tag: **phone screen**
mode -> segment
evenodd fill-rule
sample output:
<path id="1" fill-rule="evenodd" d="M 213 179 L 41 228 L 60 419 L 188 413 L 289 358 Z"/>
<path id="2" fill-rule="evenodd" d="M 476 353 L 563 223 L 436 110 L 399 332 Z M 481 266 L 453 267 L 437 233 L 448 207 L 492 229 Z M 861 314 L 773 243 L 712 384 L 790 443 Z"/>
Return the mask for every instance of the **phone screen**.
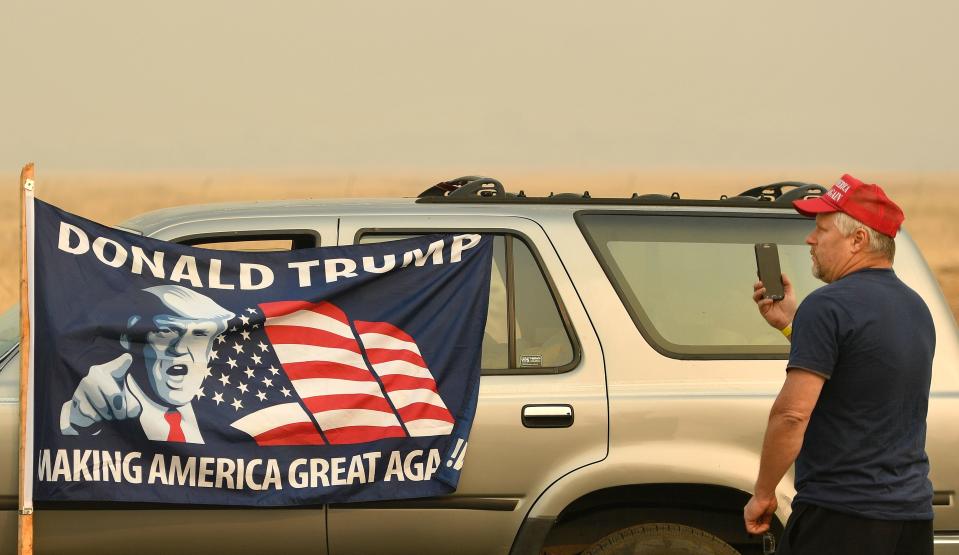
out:
<path id="1" fill-rule="evenodd" d="M 759 280 L 763 282 L 766 290 L 764 297 L 769 299 L 780 300 L 784 299 L 784 287 L 781 278 L 781 272 L 777 245 L 774 243 L 758 243 L 754 245 Z"/>

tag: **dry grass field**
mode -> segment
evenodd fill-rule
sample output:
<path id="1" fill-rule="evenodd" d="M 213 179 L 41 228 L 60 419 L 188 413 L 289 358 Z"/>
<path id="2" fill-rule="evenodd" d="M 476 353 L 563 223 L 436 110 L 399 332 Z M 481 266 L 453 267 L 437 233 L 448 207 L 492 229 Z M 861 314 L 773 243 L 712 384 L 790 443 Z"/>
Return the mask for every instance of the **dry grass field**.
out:
<path id="1" fill-rule="evenodd" d="M 302 175 L 154 174 L 44 174 L 41 167 L 37 177 L 37 196 L 63 209 L 108 225 L 116 224 L 143 212 L 178 205 L 240 200 L 351 197 L 413 197 L 436 181 L 455 176 L 451 173 L 421 174 L 404 173 L 355 175 Z M 812 175 L 784 174 L 780 172 L 724 173 L 596 173 L 590 174 L 507 172 L 495 175 L 512 191 L 525 190 L 529 195 L 588 190 L 592 196 L 627 196 L 632 193 L 670 193 L 677 190 L 684 198 L 717 198 L 722 194 L 734 195 L 755 185 L 791 179 L 830 184 L 837 176 L 832 174 Z M 903 208 L 907 217 L 905 226 L 919 245 L 935 274 L 955 314 L 959 315 L 959 258 L 955 247 L 959 242 L 959 174 L 916 175 L 912 173 L 862 176 L 882 185 Z M 0 180 L 0 260 L 8 261 L 0 270 L 0 307 L 5 307 L 16 301 L 17 280 L 18 228 L 17 174 L 12 172 Z"/>

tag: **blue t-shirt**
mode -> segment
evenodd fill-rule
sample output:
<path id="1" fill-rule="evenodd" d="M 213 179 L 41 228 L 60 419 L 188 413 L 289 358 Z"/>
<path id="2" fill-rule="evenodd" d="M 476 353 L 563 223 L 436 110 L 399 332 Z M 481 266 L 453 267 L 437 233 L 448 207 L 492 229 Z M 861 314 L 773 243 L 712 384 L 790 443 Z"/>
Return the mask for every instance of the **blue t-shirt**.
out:
<path id="1" fill-rule="evenodd" d="M 919 295 L 899 280 L 891 268 L 859 270 L 813 292 L 801 304 L 794 319 L 791 351 L 788 367 L 809 370 L 827 378 L 811 417 L 796 464 L 796 502 L 807 503 L 868 518 L 892 520 L 932 520 L 932 487 L 928 478 L 929 464 L 925 449 L 926 419 L 936 333 L 929 310 Z"/>

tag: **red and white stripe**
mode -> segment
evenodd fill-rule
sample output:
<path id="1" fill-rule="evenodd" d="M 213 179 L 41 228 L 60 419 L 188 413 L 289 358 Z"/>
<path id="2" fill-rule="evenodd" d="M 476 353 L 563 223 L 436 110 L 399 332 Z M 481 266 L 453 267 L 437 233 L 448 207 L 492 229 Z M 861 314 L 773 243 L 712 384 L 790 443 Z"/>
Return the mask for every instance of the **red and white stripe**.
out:
<path id="1" fill-rule="evenodd" d="M 271 406 L 254 412 L 235 421 L 232 426 L 252 436 L 260 446 L 277 445 L 321 445 L 326 444 L 309 415 L 299 403 L 292 402 Z"/>
<path id="2" fill-rule="evenodd" d="M 354 444 L 392 437 L 405 437 L 402 427 L 375 378 L 367 366 L 345 313 L 333 304 L 326 302 L 315 304 L 303 301 L 263 303 L 260 307 L 266 317 L 265 330 L 282 367 L 297 393 L 331 444 Z"/>
<path id="3" fill-rule="evenodd" d="M 353 321 L 374 371 L 380 378 L 391 402 L 399 414 L 410 436 L 424 436 L 447 435 L 452 432 L 454 420 L 452 415 L 438 393 L 437 385 L 414 340 L 402 330 L 388 323 Z"/>

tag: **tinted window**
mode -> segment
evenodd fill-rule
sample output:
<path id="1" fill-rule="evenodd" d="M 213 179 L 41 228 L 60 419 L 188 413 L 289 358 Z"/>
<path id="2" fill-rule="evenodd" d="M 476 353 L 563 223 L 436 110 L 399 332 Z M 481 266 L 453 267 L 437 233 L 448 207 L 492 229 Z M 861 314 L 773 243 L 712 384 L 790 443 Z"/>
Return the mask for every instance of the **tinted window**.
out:
<path id="1" fill-rule="evenodd" d="M 204 237 L 197 237 L 179 241 L 179 243 L 206 249 L 257 252 L 268 252 L 287 251 L 320 246 L 318 238 L 311 234 L 293 235 L 270 235 L 223 235 Z"/>
<path id="2" fill-rule="evenodd" d="M 489 305 L 482 352 L 482 369 L 490 371 L 510 371 L 514 369 L 556 368 L 573 363 L 574 353 L 570 337 L 550 287 L 537 260 L 529 248 L 522 240 L 506 235 L 495 235 L 494 244 Z M 363 234 L 359 243 L 371 243 L 414 237 L 412 234 L 377 234 Z"/>
<path id="3" fill-rule="evenodd" d="M 20 324 L 19 315 L 19 303 L 15 303 L 0 315 L 0 362 L 6 361 L 8 356 L 16 348 L 19 341 Z M 0 371 L 4 368 L 0 366 Z"/>
<path id="4" fill-rule="evenodd" d="M 751 299 L 752 285 L 757 279 L 753 244 L 759 242 L 777 242 L 783 272 L 792 280 L 799 301 L 822 283 L 811 276 L 809 248 L 803 241 L 813 225 L 809 220 L 794 218 L 675 216 L 632 214 L 583 214 L 577 218 L 592 247 L 638 327 L 651 342 L 662 351 L 676 356 L 708 356 L 731 357 L 744 355 L 785 357 L 789 343 L 760 317 Z"/>

